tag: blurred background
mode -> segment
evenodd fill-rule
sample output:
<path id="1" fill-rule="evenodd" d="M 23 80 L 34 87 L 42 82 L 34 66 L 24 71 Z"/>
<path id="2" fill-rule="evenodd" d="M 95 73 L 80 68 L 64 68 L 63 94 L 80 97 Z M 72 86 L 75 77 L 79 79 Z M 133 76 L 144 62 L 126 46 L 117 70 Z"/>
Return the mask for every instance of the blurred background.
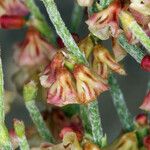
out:
<path id="1" fill-rule="evenodd" d="M 150 78 L 150 74 L 147 73 L 141 70 L 140 66 L 132 57 L 128 56 L 127 56 L 122 63 L 123 63 L 125 68 L 127 72 L 127 76 L 123 77 L 124 76 L 117 76 L 120 86 L 124 94 L 125 99 L 128 107 L 133 117 L 139 113 L 141 112 L 139 108 L 142 102 L 144 96 L 146 92 L 147 86 L 148 78 Z M 16 69 L 15 65 L 13 61 L 13 56 L 14 48 L 13 50 L 14 43 L 21 41 L 24 37 L 26 30 L 25 28 L 21 30 L 11 30 L 7 31 L 5 30 L 0 30 L 0 43 L 2 51 L 2 58 L 4 73 L 5 85 L 5 89 L 9 91 L 15 91 L 15 87 L 12 82 L 12 76 L 14 73 Z M 118 136 L 121 131 L 121 125 L 119 121 L 118 117 L 113 105 L 111 97 L 109 92 L 104 92 L 99 98 L 99 105 L 100 113 L 102 120 L 104 131 L 108 136 L 109 142 L 111 142 L 114 138 Z M 11 128 L 12 124 L 13 118 L 23 119 L 26 125 L 28 125 L 32 123 L 30 119 L 29 115 L 20 97 L 16 97 L 14 101 L 10 112 L 6 117 L 6 122 L 9 128 Z M 75 0 L 56 0 L 59 9 L 62 17 L 68 28 L 69 28 L 71 15 L 73 8 L 73 1 Z M 83 18 L 82 22 L 78 30 L 78 33 L 81 38 L 88 34 L 88 30 L 86 24 L 83 22 L 85 22 L 85 18 Z M 51 22 L 50 22 L 43 6 L 40 0 L 36 0 L 37 3 L 43 13 L 44 13 L 48 20 L 50 25 L 52 26 Z M 104 43 L 106 47 L 110 48 L 112 44 L 107 41 L 104 42 Z"/>

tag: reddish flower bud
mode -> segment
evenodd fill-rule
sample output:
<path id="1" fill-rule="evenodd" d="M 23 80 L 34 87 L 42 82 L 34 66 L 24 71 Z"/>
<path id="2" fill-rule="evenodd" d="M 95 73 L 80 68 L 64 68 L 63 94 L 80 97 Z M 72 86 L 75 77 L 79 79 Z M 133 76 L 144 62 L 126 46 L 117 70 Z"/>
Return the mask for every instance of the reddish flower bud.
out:
<path id="1" fill-rule="evenodd" d="M 147 149 L 148 150 L 150 150 L 150 136 L 146 136 L 148 137 L 145 137 L 143 141 L 144 145 Z"/>
<path id="2" fill-rule="evenodd" d="M 141 62 L 141 68 L 145 71 L 150 72 L 150 55 L 146 55 L 146 57 L 145 55 Z"/>
<path id="3" fill-rule="evenodd" d="M 146 95 L 142 104 L 140 107 L 142 109 L 146 111 L 150 111 L 150 90 L 147 95 Z"/>
<path id="4" fill-rule="evenodd" d="M 144 125 L 148 124 L 148 118 L 146 114 L 141 114 L 137 115 L 135 119 L 136 123 L 138 123 L 140 125 Z"/>
<path id="5" fill-rule="evenodd" d="M 21 43 L 16 46 L 15 59 L 15 61 L 19 66 L 34 67 L 32 66 L 37 67 L 47 64 L 49 61 L 53 56 L 55 52 L 55 48 L 44 39 L 41 37 L 40 33 L 33 28 L 30 28 L 27 33 L 25 39 Z"/>
<path id="6" fill-rule="evenodd" d="M 94 57 L 95 61 L 99 63 L 101 62 L 105 64 L 111 69 L 116 72 L 122 75 L 125 75 L 126 74 L 125 70 L 121 67 L 111 55 L 108 50 L 100 45 L 96 45 L 94 48 Z"/>
<path id="7" fill-rule="evenodd" d="M 80 102 L 81 103 L 87 103 L 93 101 L 98 95 L 107 90 L 108 90 L 108 88 L 107 81 L 92 73 L 88 68 L 83 65 L 78 64 L 76 65 L 75 65 L 73 73 L 76 80 L 77 91 Z"/>
<path id="8" fill-rule="evenodd" d="M 4 15 L 0 17 L 0 28 L 7 29 L 17 29 L 22 28 L 25 24 L 26 22 L 24 18 L 20 16 L 12 16 Z"/>
<path id="9" fill-rule="evenodd" d="M 78 103 L 78 99 L 74 84 L 72 80 L 72 78 L 70 72 L 65 68 L 63 67 L 56 70 L 56 80 L 51 86 L 48 90 L 47 102 L 50 104 L 52 104 L 58 106 L 63 106 L 69 104 L 73 104 Z"/>

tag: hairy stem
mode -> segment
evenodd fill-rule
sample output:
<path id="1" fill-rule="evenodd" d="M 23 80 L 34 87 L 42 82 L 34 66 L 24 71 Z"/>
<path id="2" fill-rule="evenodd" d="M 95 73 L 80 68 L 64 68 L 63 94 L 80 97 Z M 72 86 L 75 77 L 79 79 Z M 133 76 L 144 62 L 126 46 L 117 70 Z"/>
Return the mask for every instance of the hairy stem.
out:
<path id="1" fill-rule="evenodd" d="M 39 30 L 48 40 L 54 44 L 55 44 L 56 41 L 55 36 L 52 30 L 51 28 L 50 30 L 50 28 L 44 16 L 44 14 L 43 16 L 36 4 L 34 0 L 25 0 L 25 3 L 29 9 L 33 16 L 31 17 L 34 17 L 33 25 L 38 29 L 36 30 Z"/>
<path id="2" fill-rule="evenodd" d="M 87 64 L 88 65 L 87 61 L 84 55 L 79 49 L 77 45 L 66 27 L 61 17 L 59 12 L 58 11 L 55 3 L 54 0 L 42 0 L 46 8 L 50 18 L 52 22 L 55 27 L 56 31 L 58 34 L 62 39 L 64 43 L 67 48 L 67 49 L 71 54 L 72 55 L 71 59 L 75 60 L 75 62 Z M 98 142 L 99 145 L 101 145 L 101 140 L 103 139 L 99 139 L 103 137 L 103 134 L 101 126 L 101 122 L 99 113 L 99 109 L 97 104 L 95 105 L 96 102 L 93 102 L 88 105 L 88 110 L 89 114 L 84 114 L 92 117 L 93 116 L 92 120 L 90 119 L 89 119 L 91 126 L 92 127 L 93 121 L 94 120 L 96 120 L 98 125 L 92 129 L 93 138 L 96 143 Z M 100 138 L 97 140 L 95 139 L 97 134 L 97 133 L 101 134 L 96 138 Z"/>
<path id="3" fill-rule="evenodd" d="M 42 116 L 41 115 L 41 114 L 35 103 L 35 102 L 34 98 L 35 100 L 37 93 L 37 88 L 34 82 L 32 80 L 31 82 L 24 86 L 23 96 L 24 96 L 25 103 L 26 107 L 29 112 L 31 118 L 33 122 L 37 128 L 38 131 L 40 135 L 45 141 L 50 142 L 54 142 L 54 140 L 51 133 L 50 132 L 45 123 Z"/>
<path id="4" fill-rule="evenodd" d="M 132 33 L 141 43 L 147 50 L 149 53 L 150 51 L 150 39 L 143 30 L 133 17 L 131 16 L 132 15 L 124 11 L 122 11 L 119 16 L 120 19 L 123 27 L 130 30 Z"/>
<path id="5" fill-rule="evenodd" d="M 125 48 L 123 49 L 127 51 L 126 52 L 130 54 L 138 63 L 141 63 L 142 60 L 145 55 L 145 54 L 140 48 L 135 45 L 133 45 L 129 44 L 124 34 L 120 34 L 118 38 L 118 43 L 122 46 L 120 47 Z"/>
<path id="6" fill-rule="evenodd" d="M 114 105 L 116 109 L 120 120 L 124 130 L 129 131 L 133 130 L 134 127 L 133 120 L 126 105 L 123 94 L 118 84 L 116 79 L 113 74 L 110 74 L 109 80 L 110 90 L 113 100 Z"/>
<path id="7" fill-rule="evenodd" d="M 50 18 L 55 28 L 58 35 L 60 36 L 64 43 L 67 48 L 67 49 L 70 53 L 70 55 L 71 59 L 75 61 L 75 62 L 84 63 L 86 62 L 87 64 L 87 61 L 83 53 L 81 53 L 81 52 L 74 40 L 70 33 L 66 27 L 60 15 L 59 11 L 58 11 L 55 3 L 54 0 L 42 0 L 46 8 Z"/>

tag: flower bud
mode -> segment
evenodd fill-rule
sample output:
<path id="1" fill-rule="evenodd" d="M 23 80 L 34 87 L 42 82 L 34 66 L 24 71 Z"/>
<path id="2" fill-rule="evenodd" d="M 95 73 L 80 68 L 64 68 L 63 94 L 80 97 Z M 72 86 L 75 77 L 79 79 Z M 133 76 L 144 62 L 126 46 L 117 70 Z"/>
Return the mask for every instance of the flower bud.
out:
<path id="1" fill-rule="evenodd" d="M 20 16 L 12 16 L 4 15 L 0 17 L 0 28 L 7 29 L 17 29 L 22 28 L 25 24 L 26 22 L 24 18 Z"/>
<path id="2" fill-rule="evenodd" d="M 94 48 L 94 56 L 97 62 L 101 62 L 107 64 L 109 68 L 118 73 L 122 75 L 125 75 L 126 74 L 125 70 L 121 67 L 111 55 L 108 50 L 100 45 L 96 45 Z"/>
<path id="3" fill-rule="evenodd" d="M 108 90 L 108 86 L 106 80 L 105 80 L 94 74 L 86 67 L 83 65 L 78 64 L 76 65 L 75 65 L 73 73 L 76 80 L 77 91 L 80 102 L 81 103 L 87 103 L 93 101 L 98 95 L 107 90 Z"/>
<path id="4" fill-rule="evenodd" d="M 143 102 L 141 106 L 140 107 L 141 109 L 146 111 L 150 111 L 150 90 L 145 97 Z"/>
<path id="5" fill-rule="evenodd" d="M 148 150 L 150 149 L 150 136 L 146 136 L 143 141 L 144 145 L 147 149 Z"/>
<path id="6" fill-rule="evenodd" d="M 141 68 L 145 71 L 150 72 L 150 55 L 145 55 L 141 62 Z"/>
<path id="7" fill-rule="evenodd" d="M 140 114 L 136 116 L 135 120 L 137 124 L 142 125 L 147 125 L 148 123 L 148 118 L 146 114 Z"/>

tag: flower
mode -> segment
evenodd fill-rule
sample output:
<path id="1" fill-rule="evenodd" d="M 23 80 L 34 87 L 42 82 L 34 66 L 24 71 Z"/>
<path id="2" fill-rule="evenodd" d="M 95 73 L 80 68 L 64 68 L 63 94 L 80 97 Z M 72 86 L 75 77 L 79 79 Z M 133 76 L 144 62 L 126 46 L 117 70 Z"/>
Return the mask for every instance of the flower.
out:
<path id="1" fill-rule="evenodd" d="M 116 61 L 111 55 L 108 50 L 100 45 L 96 45 L 94 48 L 94 55 L 95 63 L 94 63 L 95 65 L 98 61 L 98 63 L 102 63 L 106 64 L 109 68 L 118 73 L 122 75 L 125 75 L 126 74 L 125 71 Z M 104 71 L 101 71 L 102 76 L 104 72 Z M 104 70 L 104 66 L 103 68 L 100 69 L 103 70 Z"/>
<path id="2" fill-rule="evenodd" d="M 107 81 L 100 77 L 95 74 L 92 73 L 90 69 L 89 69 L 83 65 L 81 64 L 77 64 L 74 66 L 74 70 L 73 73 L 76 80 L 77 91 L 80 103 L 87 103 L 93 101 L 98 95 L 107 90 L 108 90 L 108 88 Z"/>
<path id="3" fill-rule="evenodd" d="M 0 0 L 0 16 L 5 15 L 12 15 L 17 16 L 15 15 L 19 16 L 17 15 L 22 16 L 27 16 L 29 14 L 29 10 L 27 8 L 21 0 Z"/>
<path id="4" fill-rule="evenodd" d="M 117 14 L 118 14 L 120 10 L 120 6 L 118 2 L 115 2 L 113 3 L 106 9 L 97 13 L 95 13 L 86 21 L 86 25 L 87 24 L 90 31 L 91 32 L 97 37 L 101 39 L 101 40 L 105 40 L 109 38 L 110 36 L 117 37 L 120 32 L 118 25 L 118 18 Z"/>
<path id="5" fill-rule="evenodd" d="M 77 0 L 78 4 L 81 6 L 87 6 L 85 7 L 89 6 L 87 7 L 91 6 L 92 6 L 92 5 L 94 1 L 95 0 Z"/>
<path id="6" fill-rule="evenodd" d="M 81 51 L 82 50 L 83 51 L 87 59 L 88 59 L 93 49 L 94 45 L 94 42 L 93 44 L 92 40 L 90 36 L 85 37 L 83 40 L 80 41 L 78 45 Z"/>
<path id="7" fill-rule="evenodd" d="M 22 67 L 22 66 L 29 67 L 38 67 L 42 65 L 47 64 L 51 58 L 54 54 L 55 52 L 55 48 L 44 39 L 41 37 L 40 33 L 33 28 L 31 27 L 28 31 L 24 40 L 16 46 L 16 51 L 14 56 L 15 60 L 15 61 L 18 65 Z"/>
<path id="8" fill-rule="evenodd" d="M 117 41 L 117 38 L 112 38 L 112 45 L 113 53 L 115 57 L 116 62 L 119 62 L 124 59 L 127 54 L 127 52 L 121 47 Z"/>
<path id="9" fill-rule="evenodd" d="M 41 77 L 40 78 L 41 85 L 46 88 L 48 88 L 53 84 L 56 79 L 56 70 L 57 70 L 63 66 L 64 64 L 64 57 L 62 53 L 61 52 L 57 52 L 54 56 L 52 60 L 46 67 Z"/>
<path id="10" fill-rule="evenodd" d="M 145 71 L 150 72 L 150 55 L 145 55 L 142 60 L 141 63 L 141 68 Z"/>
<path id="11" fill-rule="evenodd" d="M 64 135 L 62 143 L 55 145 L 48 143 L 43 143 L 39 146 L 41 147 L 33 148 L 30 150 L 75 150 L 73 149 L 78 150 L 82 150 L 82 149 L 79 143 L 75 133 L 73 132 L 68 132 Z"/>
<path id="12" fill-rule="evenodd" d="M 58 106 L 63 106 L 69 104 L 73 104 L 78 103 L 78 99 L 74 84 L 72 80 L 72 78 L 70 72 L 64 67 L 57 69 L 56 72 L 56 79 L 53 84 L 52 84 L 48 90 L 47 102 L 50 104 L 52 104 Z"/>
<path id="13" fill-rule="evenodd" d="M 140 107 L 141 109 L 146 111 L 150 111 L 150 90 L 145 97 L 143 102 L 141 106 Z"/>
<path id="14" fill-rule="evenodd" d="M 145 114 L 140 114 L 136 116 L 135 120 L 137 124 L 142 126 L 143 125 L 147 125 L 148 123 L 148 116 Z"/>

